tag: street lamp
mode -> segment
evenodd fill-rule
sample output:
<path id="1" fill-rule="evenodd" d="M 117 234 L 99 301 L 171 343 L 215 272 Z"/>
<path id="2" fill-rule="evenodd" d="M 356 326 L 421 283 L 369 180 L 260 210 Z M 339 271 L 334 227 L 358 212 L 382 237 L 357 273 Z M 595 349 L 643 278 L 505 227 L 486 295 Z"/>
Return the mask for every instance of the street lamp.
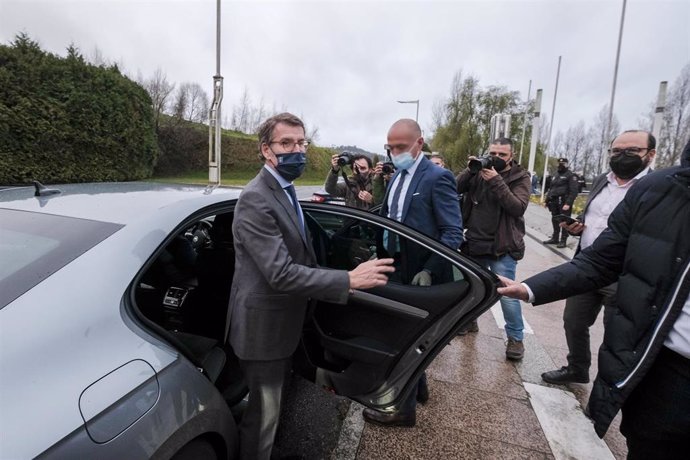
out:
<path id="1" fill-rule="evenodd" d="M 418 122 L 419 102 L 419 100 L 415 100 L 401 101 L 399 99 L 398 103 L 405 104 L 416 104 L 416 111 L 415 122 Z"/>

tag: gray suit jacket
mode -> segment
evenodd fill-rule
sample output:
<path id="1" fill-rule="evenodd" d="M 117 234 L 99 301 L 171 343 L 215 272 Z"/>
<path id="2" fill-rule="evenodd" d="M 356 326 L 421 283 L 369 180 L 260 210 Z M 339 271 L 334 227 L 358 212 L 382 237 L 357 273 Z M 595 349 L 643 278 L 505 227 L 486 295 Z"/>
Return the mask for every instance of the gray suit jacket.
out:
<path id="1" fill-rule="evenodd" d="M 314 298 L 335 303 L 346 304 L 349 291 L 349 278 L 347 272 L 318 268 L 309 235 L 303 238 L 299 229 L 299 223 L 292 205 L 277 181 L 269 172 L 262 168 L 258 175 L 245 187 L 237 203 L 233 225 L 234 244 L 236 259 L 229 304 L 229 338 L 235 352 L 241 360 L 271 360 L 287 358 L 295 351 L 299 341 L 309 298 Z"/>

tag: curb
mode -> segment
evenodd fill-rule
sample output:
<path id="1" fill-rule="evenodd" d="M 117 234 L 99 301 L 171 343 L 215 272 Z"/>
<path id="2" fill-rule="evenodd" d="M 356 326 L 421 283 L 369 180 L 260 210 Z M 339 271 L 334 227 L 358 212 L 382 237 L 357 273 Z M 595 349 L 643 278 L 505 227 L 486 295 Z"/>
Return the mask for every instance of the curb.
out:
<path id="1" fill-rule="evenodd" d="M 565 251 L 559 249 L 551 245 L 543 245 L 542 240 L 548 237 L 538 232 L 533 229 L 526 227 L 526 232 L 525 234 L 557 255 L 563 258 L 564 260 L 569 261 L 574 257 L 574 251 L 568 247 L 568 252 L 572 252 L 572 256 Z"/>

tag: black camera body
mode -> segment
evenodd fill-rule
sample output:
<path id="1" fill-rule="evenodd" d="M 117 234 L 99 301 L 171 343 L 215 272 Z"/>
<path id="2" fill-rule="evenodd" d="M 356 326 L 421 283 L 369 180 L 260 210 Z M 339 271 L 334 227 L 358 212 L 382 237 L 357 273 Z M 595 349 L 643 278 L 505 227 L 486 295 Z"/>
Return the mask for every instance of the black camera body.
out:
<path id="1" fill-rule="evenodd" d="M 384 175 L 393 174 L 395 171 L 395 167 L 393 163 L 391 162 L 384 162 L 382 165 L 382 172 Z"/>
<path id="2" fill-rule="evenodd" d="M 354 155 L 352 153 L 345 151 L 340 154 L 337 158 L 337 164 L 342 167 L 343 166 L 350 165 L 353 163 L 353 159 Z"/>
<path id="3" fill-rule="evenodd" d="M 484 156 L 470 160 L 468 164 L 468 167 L 471 173 L 474 174 L 478 173 L 482 169 L 491 169 L 494 165 L 494 156 L 488 155 Z"/>

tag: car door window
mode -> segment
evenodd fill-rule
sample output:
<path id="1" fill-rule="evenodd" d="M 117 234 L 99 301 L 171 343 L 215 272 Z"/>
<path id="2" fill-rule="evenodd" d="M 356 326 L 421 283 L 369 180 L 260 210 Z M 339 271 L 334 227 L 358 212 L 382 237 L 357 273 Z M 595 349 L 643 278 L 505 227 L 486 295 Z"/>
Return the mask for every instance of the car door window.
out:
<path id="1" fill-rule="evenodd" d="M 442 340 L 451 338 L 452 330 L 472 316 L 489 294 L 485 283 L 470 265 L 459 263 L 460 256 L 456 252 L 441 248 L 441 244 L 407 229 L 397 222 L 351 210 L 318 210 L 306 205 L 307 222 L 313 239 L 314 249 L 320 266 L 334 269 L 351 270 L 366 260 L 393 256 L 396 270 L 386 286 L 353 293 L 345 306 L 316 300 L 313 304 L 304 329 L 302 349 L 307 361 L 316 367 L 322 383 L 347 396 L 373 406 L 382 407 L 401 396 L 403 383 L 435 353 L 434 349 Z M 432 283 L 428 286 L 414 285 L 412 281 L 415 275 L 426 268 L 432 270 Z M 389 237 L 398 240 L 394 246 L 389 243 Z"/>

